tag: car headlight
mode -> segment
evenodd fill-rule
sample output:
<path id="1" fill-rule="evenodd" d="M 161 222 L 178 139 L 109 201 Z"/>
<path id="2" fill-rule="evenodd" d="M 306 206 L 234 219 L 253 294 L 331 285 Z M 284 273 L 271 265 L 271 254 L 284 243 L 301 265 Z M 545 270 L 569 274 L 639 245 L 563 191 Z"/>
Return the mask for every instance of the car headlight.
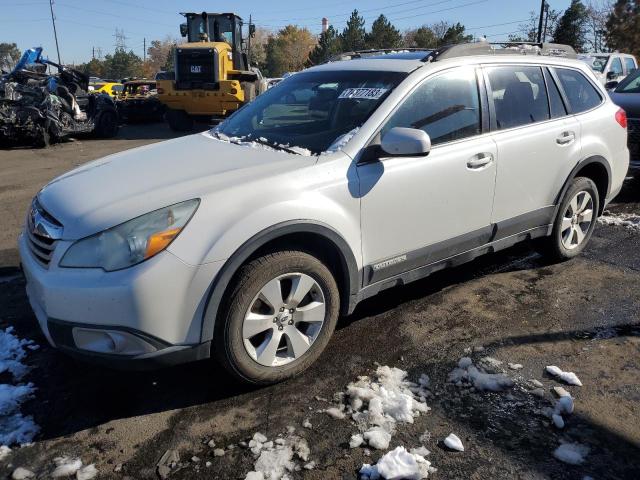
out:
<path id="1" fill-rule="evenodd" d="M 101 268 L 107 271 L 120 270 L 137 264 L 154 256 L 165 249 L 179 234 L 190 219 L 199 205 L 199 199 L 193 199 L 151 212 L 86 238 L 76 241 L 65 253 L 60 263 L 60 267 L 77 268 Z"/>

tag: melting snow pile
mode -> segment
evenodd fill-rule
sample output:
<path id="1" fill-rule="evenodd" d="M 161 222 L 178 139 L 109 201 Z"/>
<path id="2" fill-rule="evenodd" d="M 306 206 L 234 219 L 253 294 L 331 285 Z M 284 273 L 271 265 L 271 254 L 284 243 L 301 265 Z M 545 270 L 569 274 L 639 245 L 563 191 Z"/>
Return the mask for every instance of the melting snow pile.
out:
<path id="1" fill-rule="evenodd" d="M 248 473 L 245 480 L 278 480 L 288 478 L 288 473 L 300 470 L 300 466 L 295 461 L 296 458 L 305 462 L 304 468 L 311 469 L 315 466 L 315 462 L 308 462 L 310 451 L 307 441 L 299 436 L 293 435 L 293 429 L 290 427 L 290 434 L 285 437 L 278 437 L 273 441 L 269 441 L 266 436 L 261 433 L 255 433 L 248 445 L 256 460 L 254 464 L 254 470 Z"/>
<path id="2" fill-rule="evenodd" d="M 346 392 L 337 395 L 340 405 L 325 411 L 335 418 L 350 418 L 355 422 L 362 434 L 353 435 L 349 444 L 354 448 L 360 446 L 366 442 L 371 447 L 384 450 L 388 448 L 397 423 L 413 423 L 415 417 L 430 410 L 426 403 L 426 398 L 431 395 L 428 390 L 429 378 L 423 374 L 417 383 L 406 380 L 407 372 L 403 370 L 386 366 L 379 366 L 376 371 L 374 377 L 362 376 L 355 382 L 348 384 Z"/>
<path id="3" fill-rule="evenodd" d="M 444 445 L 448 448 L 455 451 L 464 452 L 464 447 L 461 440 L 458 436 L 453 433 L 450 434 L 450 435 L 446 437 L 444 441 Z"/>
<path id="4" fill-rule="evenodd" d="M 573 413 L 574 409 L 574 401 L 569 392 L 560 387 L 557 387 L 553 389 L 559 397 L 553 409 L 547 408 L 544 412 L 553 422 L 556 427 L 560 429 L 564 428 L 565 422 L 563 415 L 569 415 Z"/>
<path id="5" fill-rule="evenodd" d="M 582 386 L 582 383 L 576 375 L 572 372 L 566 372 L 562 371 L 559 367 L 551 365 L 546 367 L 546 371 L 553 376 L 566 383 L 570 385 Z"/>
<path id="6" fill-rule="evenodd" d="M 360 470 L 360 475 L 362 479 L 373 480 L 383 479 L 390 480 L 420 480 L 428 477 L 429 473 L 436 471 L 427 460 L 415 450 L 407 451 L 404 447 L 400 446 L 387 453 L 374 465 L 364 464 Z"/>
<path id="7" fill-rule="evenodd" d="M 32 398 L 35 388 L 31 383 L 19 384 L 29 368 L 22 363 L 27 353 L 25 349 L 35 350 L 39 348 L 30 341 L 18 339 L 13 333 L 13 326 L 5 330 L 0 332 L 0 373 L 9 373 L 17 385 L 9 384 L 0 384 L 0 445 L 5 445 L 30 443 L 37 432 L 38 428 L 30 416 L 25 417 L 19 411 L 22 403 Z"/>
<path id="8" fill-rule="evenodd" d="M 613 214 L 609 212 L 605 212 L 603 215 L 598 218 L 598 222 L 605 225 L 620 226 L 625 227 L 631 230 L 640 231 L 640 215 L 634 214 L 627 214 L 623 213 L 619 214 Z"/>
<path id="9" fill-rule="evenodd" d="M 488 373 L 484 368 L 475 366 L 470 357 L 464 357 L 460 359 L 457 367 L 449 375 L 449 381 L 458 386 L 464 386 L 473 387 L 480 391 L 488 391 L 499 392 L 509 388 L 513 387 L 514 383 L 512 379 L 503 374 L 497 373 Z M 482 362 L 489 367 L 496 367 L 503 363 L 490 357 L 483 357 Z"/>
<path id="10" fill-rule="evenodd" d="M 577 443 L 563 443 L 553 453 L 554 457 L 565 463 L 573 465 L 579 465 L 583 463 L 589 452 L 589 448 L 587 446 Z"/>

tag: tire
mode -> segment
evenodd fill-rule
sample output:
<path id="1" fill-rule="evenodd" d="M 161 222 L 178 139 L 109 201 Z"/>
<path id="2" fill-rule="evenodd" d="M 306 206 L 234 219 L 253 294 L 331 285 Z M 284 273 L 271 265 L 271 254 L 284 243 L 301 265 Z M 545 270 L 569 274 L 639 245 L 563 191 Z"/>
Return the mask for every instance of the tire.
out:
<path id="1" fill-rule="evenodd" d="M 256 87 L 255 83 L 247 82 L 242 82 L 242 87 L 244 94 L 244 104 L 250 103 L 252 101 L 256 98 Z"/>
<path id="2" fill-rule="evenodd" d="M 192 130 L 194 125 L 194 121 L 192 117 L 188 115 L 185 111 L 179 110 L 167 109 L 165 114 L 165 118 L 169 126 L 173 131 L 180 132 L 187 132 Z"/>
<path id="3" fill-rule="evenodd" d="M 105 111 L 100 114 L 94 131 L 97 136 L 101 138 L 114 138 L 118 131 L 118 115 L 113 111 Z"/>
<path id="4" fill-rule="evenodd" d="M 212 353 L 231 374 L 244 382 L 259 385 L 276 383 L 300 374 L 318 358 L 328 343 L 336 324 L 339 313 L 339 293 L 335 279 L 327 267 L 319 260 L 306 252 L 298 251 L 277 251 L 258 258 L 243 266 L 236 275 L 220 317 L 216 323 Z M 309 291 L 298 304 L 294 291 L 300 292 Z M 246 315 L 253 315 L 255 323 L 245 323 Z M 269 287 L 280 284 L 280 293 Z M 281 299 L 280 307 L 271 305 L 279 302 L 278 295 Z M 275 355 L 269 355 L 276 351 L 276 346 L 280 346 Z M 313 322 L 304 322 L 305 316 Z M 270 297 L 272 302 L 262 301 Z M 282 298 L 291 295 L 295 298 Z"/>
<path id="5" fill-rule="evenodd" d="M 595 184 L 590 178 L 578 177 L 573 180 L 560 204 L 551 235 L 540 240 L 539 246 L 542 253 L 553 261 L 563 261 L 576 257 L 586 248 L 595 227 L 600 205 L 599 193 Z M 578 206 L 578 215 L 571 215 L 574 207 Z M 576 203 L 572 204 L 575 199 Z"/>

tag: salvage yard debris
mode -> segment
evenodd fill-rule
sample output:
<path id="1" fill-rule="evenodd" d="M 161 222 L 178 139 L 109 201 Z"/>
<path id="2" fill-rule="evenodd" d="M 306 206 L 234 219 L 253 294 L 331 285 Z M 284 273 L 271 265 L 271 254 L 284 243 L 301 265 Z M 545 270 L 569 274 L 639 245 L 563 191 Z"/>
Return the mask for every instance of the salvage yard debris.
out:
<path id="1" fill-rule="evenodd" d="M 55 63 L 42 57 L 42 47 L 26 50 L 21 59 L 10 73 L 0 77 L 0 144 L 26 143 L 45 148 L 52 141 L 58 141 L 70 135 L 84 133 L 93 133 L 106 138 L 115 136 L 118 128 L 117 114 L 114 102 L 107 94 L 89 95 L 89 78 L 81 72 L 72 68 Z M 52 66 L 58 70 L 56 74 L 47 73 Z"/>

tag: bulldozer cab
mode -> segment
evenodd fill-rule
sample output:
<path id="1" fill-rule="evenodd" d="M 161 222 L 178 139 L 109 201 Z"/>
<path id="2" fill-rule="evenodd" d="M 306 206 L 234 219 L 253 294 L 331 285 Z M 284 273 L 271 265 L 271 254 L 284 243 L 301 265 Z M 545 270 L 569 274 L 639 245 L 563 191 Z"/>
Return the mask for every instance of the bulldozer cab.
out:
<path id="1" fill-rule="evenodd" d="M 233 53 L 233 65 L 236 70 L 248 70 L 247 60 L 242 51 L 242 30 L 243 22 L 240 17 L 232 13 L 211 13 L 204 12 L 200 13 L 181 13 L 188 21 L 180 25 L 181 36 L 186 37 L 189 43 L 206 42 L 223 42 L 229 45 Z"/>

